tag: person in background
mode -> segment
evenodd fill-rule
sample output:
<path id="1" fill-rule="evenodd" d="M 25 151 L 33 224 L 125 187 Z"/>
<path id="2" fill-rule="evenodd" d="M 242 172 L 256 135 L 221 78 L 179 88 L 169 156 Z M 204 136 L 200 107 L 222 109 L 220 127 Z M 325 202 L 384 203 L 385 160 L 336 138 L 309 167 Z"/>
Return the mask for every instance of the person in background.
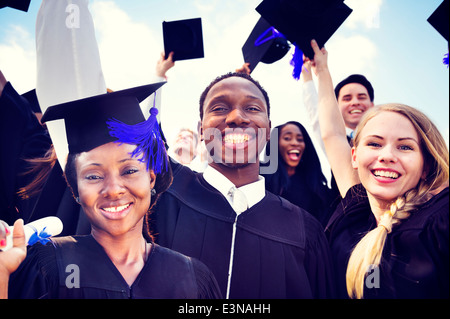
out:
<path id="1" fill-rule="evenodd" d="M 52 143 L 47 131 L 40 123 L 37 116 L 38 106 L 37 104 L 35 111 L 31 102 L 22 95 L 19 95 L 12 85 L 0 70 L 0 117 L 2 121 L 0 128 L 0 155 L 1 161 L 0 170 L 1 174 L 0 185 L 0 218 L 12 224 L 16 219 L 21 218 L 29 222 L 32 217 L 32 210 L 38 197 L 38 193 L 23 194 L 22 188 L 29 184 L 34 182 L 40 178 L 39 169 L 33 170 L 26 174 L 31 168 L 31 163 L 26 159 L 35 158 L 39 158 L 44 156 Z M 50 159 L 47 163 L 55 163 L 51 159 L 52 155 L 51 151 L 48 155 Z"/>
<path id="2" fill-rule="evenodd" d="M 326 230 L 328 235 L 336 271 L 339 297 L 362 298 L 449 298 L 449 152 L 444 140 L 434 124 L 423 113 L 412 107 L 395 103 L 382 105 L 369 109 L 356 128 L 353 148 L 348 144 L 342 114 L 339 109 L 327 64 L 327 50 L 319 48 L 316 42 L 311 42 L 315 53 L 312 66 L 318 78 L 319 118 L 321 133 L 334 176 L 343 199 L 332 216 Z"/>
<path id="3" fill-rule="evenodd" d="M 352 74 L 337 84 L 334 90 L 336 98 L 338 102 L 339 109 L 345 125 L 346 131 L 349 141 L 353 136 L 353 132 L 360 120 L 367 110 L 374 106 L 374 90 L 372 85 L 365 76 L 358 74 Z M 317 101 L 317 92 L 312 78 L 311 65 L 311 61 L 305 61 L 304 66 L 304 72 L 302 72 L 302 92 L 304 99 L 304 104 L 308 113 L 315 138 L 322 144 L 318 119 Z"/>
<path id="4" fill-rule="evenodd" d="M 189 165 L 193 161 L 197 154 L 198 140 L 198 136 L 195 132 L 190 129 L 186 128 L 181 128 L 175 138 L 173 145 L 171 148 L 172 152 L 171 151 L 171 156 L 180 163 L 184 165 Z"/>
<path id="5" fill-rule="evenodd" d="M 271 138 L 266 147 L 266 153 L 270 148 L 270 143 L 278 141 L 278 170 L 273 174 L 268 174 L 264 175 L 267 190 L 283 197 L 292 203 L 306 210 L 319 220 L 324 228 L 330 215 L 332 197 L 331 190 L 328 188 L 326 179 L 322 172 L 320 162 L 314 146 L 306 129 L 299 122 L 293 121 L 289 121 L 272 129 Z"/>

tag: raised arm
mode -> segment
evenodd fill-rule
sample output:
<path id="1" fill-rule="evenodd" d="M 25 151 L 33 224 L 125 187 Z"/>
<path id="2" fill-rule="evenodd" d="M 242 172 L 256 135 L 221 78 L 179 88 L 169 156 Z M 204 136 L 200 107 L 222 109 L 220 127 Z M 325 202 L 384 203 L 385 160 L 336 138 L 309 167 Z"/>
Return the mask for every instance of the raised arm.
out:
<path id="1" fill-rule="evenodd" d="M 310 43 L 315 53 L 314 60 L 312 63 L 312 67 L 318 79 L 318 106 L 319 122 L 322 139 L 323 140 L 327 156 L 342 198 L 344 197 L 349 188 L 359 183 L 359 178 L 356 171 L 353 169 L 351 159 L 351 148 L 347 141 L 345 127 L 343 119 L 338 107 L 335 95 L 332 81 L 327 62 L 328 53 L 324 48 L 320 49 L 314 40 Z"/>

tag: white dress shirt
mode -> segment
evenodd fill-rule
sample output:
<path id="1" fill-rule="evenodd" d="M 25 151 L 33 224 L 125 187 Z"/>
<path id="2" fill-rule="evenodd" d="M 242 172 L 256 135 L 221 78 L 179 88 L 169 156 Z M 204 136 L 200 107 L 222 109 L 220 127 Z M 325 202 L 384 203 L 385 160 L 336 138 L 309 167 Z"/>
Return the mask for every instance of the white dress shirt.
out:
<path id="1" fill-rule="evenodd" d="M 238 215 L 242 212 L 237 211 L 233 206 L 233 194 L 235 189 L 239 190 L 244 194 L 247 201 L 247 208 L 250 208 L 256 204 L 264 198 L 265 194 L 265 181 L 263 176 L 259 176 L 257 181 L 237 188 L 231 181 L 218 171 L 212 167 L 208 165 L 203 174 L 203 176 L 208 183 L 222 194 L 227 200 L 231 206 L 236 212 Z"/>

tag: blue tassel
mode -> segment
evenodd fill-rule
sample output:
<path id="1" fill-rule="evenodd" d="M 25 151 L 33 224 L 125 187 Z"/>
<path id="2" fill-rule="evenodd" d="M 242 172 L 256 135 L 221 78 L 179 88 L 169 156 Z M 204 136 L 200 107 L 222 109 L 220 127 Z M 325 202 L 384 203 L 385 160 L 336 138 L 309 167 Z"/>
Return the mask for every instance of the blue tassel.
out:
<path id="1" fill-rule="evenodd" d="M 28 245 L 33 245 L 38 242 L 39 242 L 43 245 L 50 241 L 51 234 L 49 234 L 45 231 L 46 229 L 46 227 L 44 227 L 42 231 L 38 234 L 38 230 L 34 229 L 35 231 L 31 236 L 28 242 Z"/>
<path id="2" fill-rule="evenodd" d="M 449 53 L 446 53 L 444 56 L 443 60 L 443 64 L 447 66 L 448 69 L 449 65 Z"/>
<path id="3" fill-rule="evenodd" d="M 152 169 L 157 174 L 167 169 L 166 150 L 158 125 L 156 115 L 158 114 L 158 110 L 154 107 L 150 109 L 150 114 L 151 114 L 147 120 L 134 125 L 129 125 L 115 119 L 111 119 L 107 123 L 110 131 L 110 135 L 118 139 L 118 142 L 135 145 L 138 147 L 131 153 L 132 157 L 140 157 L 138 160 L 147 164 L 147 170 Z"/>
<path id="4" fill-rule="evenodd" d="M 295 80 L 299 80 L 303 65 L 303 53 L 296 45 L 294 53 L 291 60 L 290 64 L 294 67 L 293 72 L 292 74 Z"/>

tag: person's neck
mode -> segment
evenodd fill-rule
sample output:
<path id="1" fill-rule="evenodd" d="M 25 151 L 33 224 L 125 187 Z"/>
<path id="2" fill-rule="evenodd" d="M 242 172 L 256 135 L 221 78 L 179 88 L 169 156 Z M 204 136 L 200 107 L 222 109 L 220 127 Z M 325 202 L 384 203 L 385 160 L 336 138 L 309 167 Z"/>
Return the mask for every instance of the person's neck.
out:
<path id="1" fill-rule="evenodd" d="M 239 187 L 258 181 L 259 175 L 259 162 L 255 163 L 247 164 L 225 165 L 218 163 L 213 162 L 208 164 L 214 168 L 226 177 L 237 187 Z"/>
<path id="2" fill-rule="evenodd" d="M 380 200 L 369 194 L 368 193 L 368 198 L 371 210 L 378 224 L 378 223 L 385 212 L 390 210 L 390 206 L 392 202 L 387 202 L 383 200 Z"/>
<path id="3" fill-rule="evenodd" d="M 108 233 L 93 228 L 92 235 L 97 242 L 101 245 L 110 259 L 130 286 L 134 281 L 141 270 L 146 261 L 148 252 L 150 248 L 142 234 L 142 232 L 132 231 L 122 235 L 114 236 Z"/>
<path id="4" fill-rule="evenodd" d="M 296 167 L 287 166 L 286 164 L 286 168 L 288 176 L 290 177 L 294 175 L 296 170 Z"/>
<path id="5" fill-rule="evenodd" d="M 182 164 L 188 164 L 193 160 L 194 156 L 193 157 L 193 152 L 180 149 L 180 151 L 176 153 L 177 157 L 177 160 Z"/>

